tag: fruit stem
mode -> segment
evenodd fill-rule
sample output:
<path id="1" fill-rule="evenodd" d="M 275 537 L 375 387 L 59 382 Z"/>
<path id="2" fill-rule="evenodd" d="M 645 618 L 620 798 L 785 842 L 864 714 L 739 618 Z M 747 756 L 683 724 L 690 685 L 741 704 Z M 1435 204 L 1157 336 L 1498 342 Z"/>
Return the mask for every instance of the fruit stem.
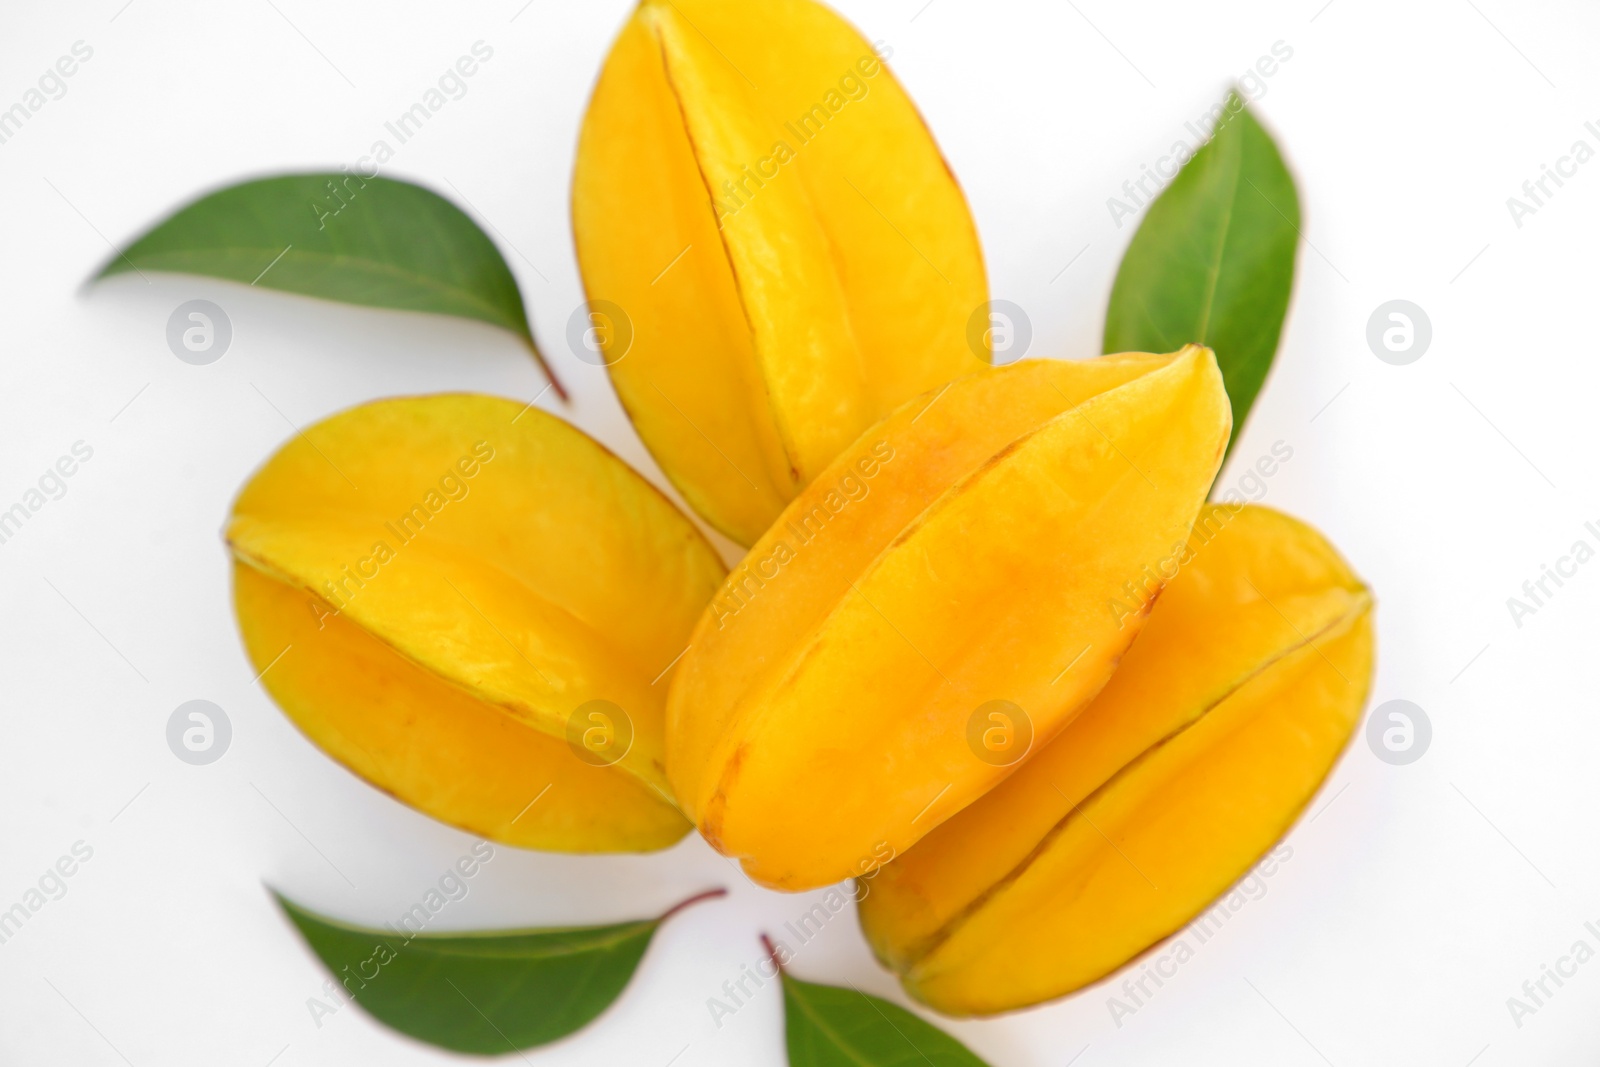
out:
<path id="1" fill-rule="evenodd" d="M 670 908 L 658 918 L 657 922 L 664 922 L 680 912 L 696 904 L 709 899 L 724 897 L 729 891 L 725 888 L 720 887 L 699 893 L 684 900 Z"/>

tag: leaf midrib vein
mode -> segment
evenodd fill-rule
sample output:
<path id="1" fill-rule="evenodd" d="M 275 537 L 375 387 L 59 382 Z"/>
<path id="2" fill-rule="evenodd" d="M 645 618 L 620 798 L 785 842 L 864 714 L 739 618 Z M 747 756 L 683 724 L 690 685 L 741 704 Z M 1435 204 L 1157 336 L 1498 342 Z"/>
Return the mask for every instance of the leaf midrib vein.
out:
<path id="1" fill-rule="evenodd" d="M 852 1045 L 846 1043 L 846 1039 L 825 1020 L 811 1005 L 805 994 L 799 991 L 791 991 L 794 1001 L 801 1009 L 812 1024 L 835 1044 L 838 1049 L 862 1067 L 880 1067 L 861 1057 Z"/>
<path id="2" fill-rule="evenodd" d="M 1201 317 L 1194 340 L 1202 344 L 1206 344 L 1209 321 L 1214 305 L 1216 291 L 1231 232 L 1232 217 L 1239 198 L 1240 179 L 1243 169 L 1242 143 L 1232 161 L 1232 187 L 1226 201 L 1225 211 L 1221 222 L 1215 255 L 1208 271 L 1206 294 L 1201 307 Z"/>
<path id="3" fill-rule="evenodd" d="M 364 256 L 347 253 L 332 253 L 295 248 L 285 255 L 286 259 L 312 258 L 330 265 L 359 265 L 375 274 L 381 274 L 410 283 L 426 291 L 451 297 L 494 317 L 488 321 L 507 326 L 519 334 L 522 329 L 503 310 L 477 296 L 472 290 Z M 151 259 L 160 259 L 179 255 L 190 256 L 212 253 L 258 253 L 272 255 L 282 251 L 241 245 L 178 250 L 161 253 L 149 253 Z M 168 273 L 194 273 L 188 270 L 146 264 L 150 270 Z M 304 290 L 287 290 L 267 280 L 261 283 L 264 287 L 307 295 L 318 295 Z M 365 305 L 408 310 L 394 305 Z"/>

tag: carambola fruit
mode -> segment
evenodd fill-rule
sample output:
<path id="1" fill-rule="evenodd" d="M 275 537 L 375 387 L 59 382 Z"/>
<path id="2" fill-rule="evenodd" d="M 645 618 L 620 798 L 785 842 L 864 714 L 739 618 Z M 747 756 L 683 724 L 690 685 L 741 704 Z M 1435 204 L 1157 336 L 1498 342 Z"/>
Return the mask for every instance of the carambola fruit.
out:
<path id="1" fill-rule="evenodd" d="M 921 117 L 872 44 L 828 9 L 810 0 L 643 0 L 626 23 L 602 71 L 581 131 L 573 180 L 572 213 L 578 260 L 596 328 L 583 334 L 597 343 L 623 406 L 664 472 L 707 522 L 743 545 L 758 539 L 788 502 L 861 432 L 908 398 L 969 372 L 988 360 L 988 342 L 968 343 L 968 325 L 987 298 L 981 251 L 965 199 Z"/>
<path id="2" fill-rule="evenodd" d="M 1086 710 L 1010 778 L 941 825 L 872 877 L 859 910 L 864 931 L 881 961 L 897 972 L 910 995 L 948 1015 L 990 1014 L 1061 996 L 1105 975 L 1190 921 L 1275 844 L 1316 791 L 1352 732 L 1367 695 L 1374 658 L 1370 593 L 1316 530 L 1277 512 L 1257 506 L 1217 505 L 1202 511 L 1187 545 L 1167 558 L 1180 566 L 1111 681 Z"/>
<path id="3" fill-rule="evenodd" d="M 667 712 L 667 769 L 681 806 L 715 848 L 739 859 L 753 880 L 788 890 L 825 885 L 873 869 L 991 788 L 1014 769 L 969 742 L 972 724 L 994 700 L 1010 702 L 1042 745 L 1106 684 L 1159 588 L 1123 588 L 1187 536 L 1217 469 L 1231 427 L 1228 404 L 1212 351 L 1192 345 L 1172 355 L 1127 354 L 1082 361 L 1030 360 L 976 373 L 908 402 L 853 443 L 800 494 L 730 575 L 697 626 L 673 684 Z M 1120 619 L 1107 603 L 1133 597 Z"/>
<path id="4" fill-rule="evenodd" d="M 514 846 L 589 852 L 655 849 L 677 841 L 690 828 L 670 798 L 662 760 L 663 672 L 682 651 L 695 620 L 725 571 L 696 528 L 662 494 L 586 435 L 550 415 L 508 400 L 465 394 L 381 400 L 338 414 L 299 433 L 256 473 L 236 500 L 226 536 L 234 557 L 235 604 L 247 651 L 269 693 L 311 741 L 374 785 L 442 821 Z"/>

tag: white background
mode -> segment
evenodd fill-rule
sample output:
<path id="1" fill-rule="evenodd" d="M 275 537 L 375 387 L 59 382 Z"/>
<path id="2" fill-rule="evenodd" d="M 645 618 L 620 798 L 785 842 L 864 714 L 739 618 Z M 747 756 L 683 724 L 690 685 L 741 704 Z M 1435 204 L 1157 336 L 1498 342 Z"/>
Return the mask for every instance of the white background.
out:
<path id="1" fill-rule="evenodd" d="M 1505 1002 L 1600 920 L 1596 697 L 1600 562 L 1592 563 L 1518 629 L 1505 603 L 1598 520 L 1594 235 L 1600 232 L 1600 160 L 1587 165 L 1519 229 L 1505 202 L 1600 119 L 1594 6 L 1485 0 L 1118 4 L 1102 0 L 850 0 L 840 6 L 872 38 L 882 38 L 965 188 L 980 226 L 994 293 L 1028 309 L 1037 355 L 1095 355 L 1112 276 L 1133 225 L 1114 226 L 1105 202 L 1278 40 L 1294 49 L 1257 105 L 1298 175 L 1305 220 L 1295 297 L 1278 362 L 1223 483 L 1280 439 L 1294 449 L 1265 499 L 1323 528 L 1377 591 L 1381 658 L 1373 700 L 1411 699 L 1432 717 L 1432 747 L 1409 767 L 1380 763 L 1359 735 L 1290 841 L 1294 858 L 1139 1012 L 1114 1024 L 1103 986 L 1007 1019 L 947 1025 L 996 1067 L 1158 1064 L 1579 1064 L 1600 1055 L 1600 961 L 1587 964 L 1518 1028 Z M 565 351 L 565 322 L 581 299 L 566 210 L 576 130 L 596 71 L 629 6 L 624 0 L 313 4 L 303 0 L 8 5 L 0 20 L 0 108 L 81 39 L 94 56 L 0 153 L 0 508 L 12 504 L 79 439 L 94 457 L 0 554 L 0 908 L 9 907 L 79 839 L 94 856 L 0 953 L 0 1062 L 39 1064 L 429 1064 L 453 1059 L 384 1030 L 352 1007 L 315 1024 L 307 1007 L 324 975 L 271 903 L 265 883 L 325 912 L 377 925 L 417 901 L 471 841 L 368 788 L 305 742 L 254 683 L 232 621 L 220 528 L 237 487 L 298 426 L 378 395 L 467 389 L 531 399 L 542 381 L 510 336 L 459 321 L 354 309 L 199 279 L 160 275 L 81 287 L 111 251 L 197 192 L 259 173 L 350 164 L 476 40 L 495 55 L 386 170 L 431 184 L 493 229 L 527 297 L 537 333 L 578 399 L 565 413 L 661 484 L 601 373 Z M 661 856 L 589 859 L 500 850 L 438 929 L 603 921 L 645 916 L 709 884 L 733 889 L 666 926 L 621 1001 L 588 1031 L 523 1057 L 530 1065 L 763 1066 L 783 1063 L 781 1002 L 771 986 L 718 1029 L 705 1002 L 759 954 L 757 934 L 799 917 L 810 900 L 758 890 L 695 838 Z M 799 953 L 795 974 L 903 999 L 845 914 Z M 196 296 L 219 302 L 233 321 L 232 349 L 206 368 L 180 363 L 163 339 L 171 310 Z M 163 733 L 173 708 L 198 697 L 225 707 L 235 735 L 221 762 L 192 768 L 172 756 Z M 1433 321 L 1432 348 L 1409 367 L 1380 363 L 1363 339 L 1372 309 L 1395 297 L 1417 302 Z"/>

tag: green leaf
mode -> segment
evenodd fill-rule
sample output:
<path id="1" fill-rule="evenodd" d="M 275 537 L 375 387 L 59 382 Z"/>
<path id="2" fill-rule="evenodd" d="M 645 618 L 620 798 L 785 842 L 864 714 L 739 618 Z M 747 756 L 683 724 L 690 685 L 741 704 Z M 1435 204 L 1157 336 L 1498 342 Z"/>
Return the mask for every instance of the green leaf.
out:
<path id="1" fill-rule="evenodd" d="M 410 182 L 337 173 L 310 173 L 248 181 L 199 198 L 168 217 L 107 263 L 96 278 L 132 271 L 159 271 L 206 275 L 345 303 L 450 315 L 483 321 L 513 332 L 526 343 L 560 395 L 565 396 L 535 345 L 523 301 L 510 269 L 490 238 L 462 210 L 433 192 Z"/>
<path id="2" fill-rule="evenodd" d="M 315 914 L 276 894 L 277 900 L 312 949 L 356 1002 L 383 1024 L 432 1045 L 467 1053 L 496 1054 L 522 1050 L 551 1042 L 583 1028 L 615 1001 L 629 982 L 656 930 L 669 916 L 698 901 L 725 894 L 722 889 L 693 896 L 656 919 L 597 926 L 435 934 L 365 929 Z"/>
<path id="3" fill-rule="evenodd" d="M 1104 337 L 1104 351 L 1171 352 L 1192 341 L 1214 349 L 1232 406 L 1234 443 L 1273 363 L 1291 293 L 1301 217 L 1295 185 L 1274 142 L 1235 93 L 1230 92 L 1218 130 L 1153 203 L 1125 253 L 1112 290 Z"/>
<path id="4" fill-rule="evenodd" d="M 900 1006 L 853 988 L 848 989 L 796 980 L 780 967 L 786 1014 L 786 1039 L 789 1067 L 987 1067 L 986 1063 L 954 1038 Z M 768 941 L 768 950 L 776 964 L 779 957 Z"/>

